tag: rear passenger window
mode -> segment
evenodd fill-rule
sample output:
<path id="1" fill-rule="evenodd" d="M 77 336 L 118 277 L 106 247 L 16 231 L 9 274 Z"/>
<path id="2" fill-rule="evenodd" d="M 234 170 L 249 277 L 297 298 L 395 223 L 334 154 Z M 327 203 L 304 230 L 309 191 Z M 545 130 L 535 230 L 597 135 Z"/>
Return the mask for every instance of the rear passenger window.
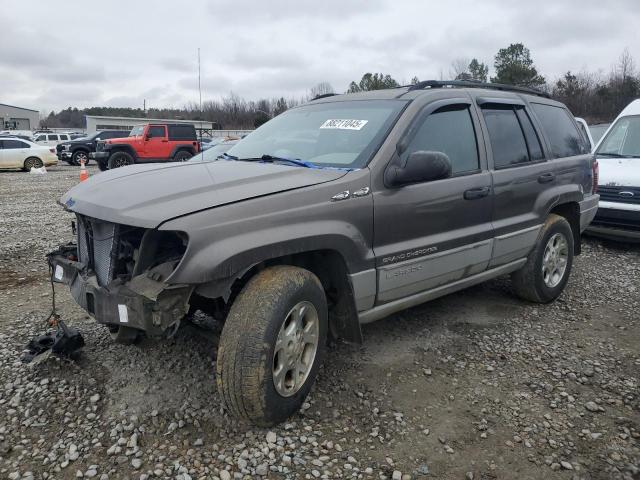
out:
<path id="1" fill-rule="evenodd" d="M 497 107 L 483 108 L 483 115 L 488 129 L 495 168 L 503 168 L 529 162 L 530 158 L 525 137 L 516 113 L 516 109 L 512 106 L 495 106 Z"/>
<path id="2" fill-rule="evenodd" d="M 530 160 L 535 161 L 544 159 L 544 155 L 539 138 L 527 113 L 523 108 L 517 108 L 516 113 L 521 126 L 525 135 L 525 138 L 529 152 Z"/>
<path id="3" fill-rule="evenodd" d="M 58 141 L 58 135 L 48 135 L 48 137 L 47 137 L 49 141 Z"/>
<path id="4" fill-rule="evenodd" d="M 566 157 L 588 153 L 588 149 L 580 133 L 577 129 L 571 116 L 565 108 L 544 104 L 532 103 L 533 110 L 540 120 L 544 132 L 550 143 L 552 158 L 559 158 Z"/>
<path id="5" fill-rule="evenodd" d="M 428 116 L 421 125 L 412 139 L 407 149 L 402 155 L 403 160 L 415 151 L 436 151 L 445 153 L 451 161 L 453 174 L 479 170 L 479 162 L 475 132 L 468 106 L 466 104 L 445 107 L 438 110 Z"/>

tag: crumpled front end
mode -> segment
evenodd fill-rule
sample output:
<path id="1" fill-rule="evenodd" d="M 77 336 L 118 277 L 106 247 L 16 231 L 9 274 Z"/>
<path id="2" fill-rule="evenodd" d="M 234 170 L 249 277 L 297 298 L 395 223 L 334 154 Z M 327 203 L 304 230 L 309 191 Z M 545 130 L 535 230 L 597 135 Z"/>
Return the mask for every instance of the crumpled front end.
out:
<path id="1" fill-rule="evenodd" d="M 77 243 L 62 246 L 47 255 L 54 281 L 68 285 L 76 302 L 100 323 L 113 326 L 125 326 L 145 331 L 149 336 L 159 336 L 168 330 L 176 327 L 189 309 L 189 299 L 194 287 L 189 285 L 169 284 L 167 280 L 175 269 L 185 253 L 188 241 L 186 234 L 122 225 L 77 215 Z"/>

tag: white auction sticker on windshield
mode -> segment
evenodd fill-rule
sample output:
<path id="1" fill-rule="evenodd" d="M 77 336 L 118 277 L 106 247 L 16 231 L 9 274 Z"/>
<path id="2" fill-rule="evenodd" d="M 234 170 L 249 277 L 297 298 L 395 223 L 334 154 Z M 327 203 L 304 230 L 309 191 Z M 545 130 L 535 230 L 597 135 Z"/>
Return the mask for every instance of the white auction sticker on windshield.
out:
<path id="1" fill-rule="evenodd" d="M 320 127 L 320 129 L 333 129 L 356 130 L 361 130 L 368 122 L 367 120 L 347 119 L 327 119 Z"/>

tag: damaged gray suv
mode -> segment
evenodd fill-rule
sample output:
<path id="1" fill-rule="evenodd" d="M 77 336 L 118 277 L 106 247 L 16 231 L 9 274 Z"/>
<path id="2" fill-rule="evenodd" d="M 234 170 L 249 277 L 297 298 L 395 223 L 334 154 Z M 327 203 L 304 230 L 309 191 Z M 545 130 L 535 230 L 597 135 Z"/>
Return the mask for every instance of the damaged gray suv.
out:
<path id="1" fill-rule="evenodd" d="M 500 275 L 511 274 L 514 293 L 531 302 L 551 302 L 560 295 L 568 281 L 574 256 L 580 253 L 581 233 L 597 213 L 597 166 L 567 108 L 535 91 L 491 84 L 427 81 L 408 87 L 320 98 L 275 117 L 214 161 L 196 158 L 180 164 L 133 165 L 97 175 L 71 189 L 60 199 L 65 208 L 76 215 L 77 241 L 48 254 L 54 280 L 68 285 L 76 302 L 100 323 L 107 326 L 117 342 L 134 342 L 142 333 L 155 338 L 174 332 L 191 311 L 199 309 L 224 322 L 218 349 L 216 377 L 221 396 L 230 413 L 264 427 L 284 420 L 298 410 L 311 388 L 324 355 L 328 335 L 351 342 L 362 342 L 361 325 Z"/>

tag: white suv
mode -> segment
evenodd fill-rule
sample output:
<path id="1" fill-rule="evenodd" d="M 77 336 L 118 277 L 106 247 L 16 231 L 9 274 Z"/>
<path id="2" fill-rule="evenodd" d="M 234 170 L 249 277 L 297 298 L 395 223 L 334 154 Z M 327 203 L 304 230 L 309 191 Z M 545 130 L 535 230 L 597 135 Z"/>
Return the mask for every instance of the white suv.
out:
<path id="1" fill-rule="evenodd" d="M 56 146 L 60 143 L 69 141 L 70 139 L 69 134 L 45 133 L 40 133 L 35 136 L 34 140 L 38 145 L 47 146 Z"/>
<path id="2" fill-rule="evenodd" d="M 599 206 L 596 216 L 588 230 L 590 233 L 625 240 L 640 241 L 640 100 L 635 100 L 623 110 L 597 144 L 595 154 L 599 164 L 599 173 L 598 192 L 600 196 Z"/>

